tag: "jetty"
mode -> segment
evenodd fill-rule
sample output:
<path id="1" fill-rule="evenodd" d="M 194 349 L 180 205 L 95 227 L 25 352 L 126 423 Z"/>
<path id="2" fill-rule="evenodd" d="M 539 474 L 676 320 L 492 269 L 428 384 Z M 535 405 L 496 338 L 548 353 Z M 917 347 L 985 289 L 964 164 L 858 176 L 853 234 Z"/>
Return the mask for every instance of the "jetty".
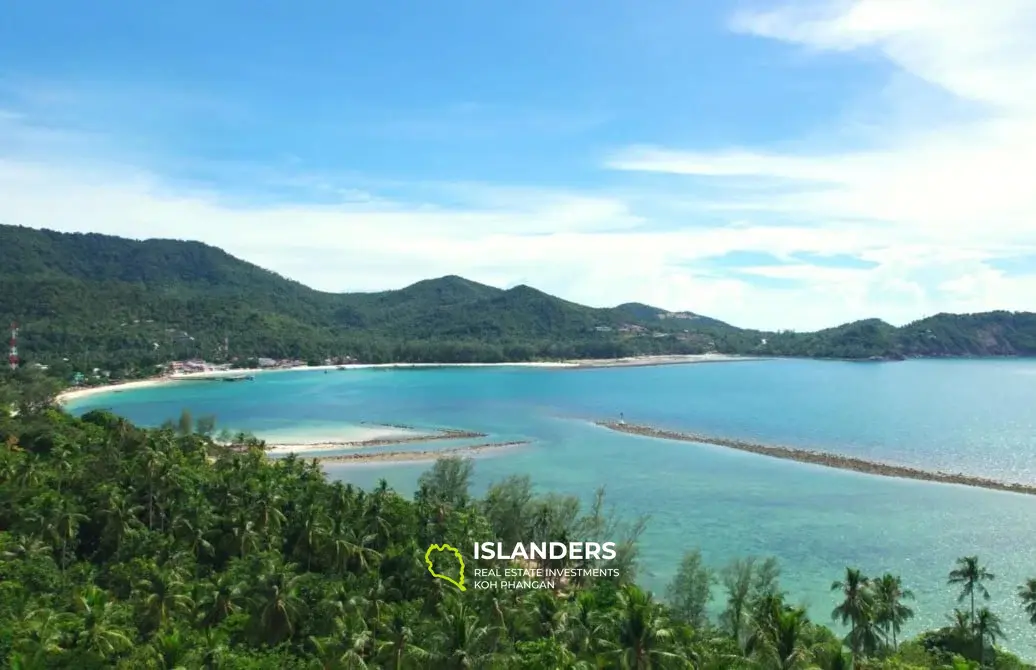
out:
<path id="1" fill-rule="evenodd" d="M 1007 482 L 959 473 L 932 471 L 841 455 L 829 452 L 809 450 L 791 447 L 763 444 L 742 440 L 685 432 L 674 431 L 647 426 L 614 421 L 595 421 L 596 425 L 619 432 L 645 437 L 720 446 L 761 455 L 873 475 L 960 485 L 1032 495 L 1036 495 L 1036 485 Z"/>

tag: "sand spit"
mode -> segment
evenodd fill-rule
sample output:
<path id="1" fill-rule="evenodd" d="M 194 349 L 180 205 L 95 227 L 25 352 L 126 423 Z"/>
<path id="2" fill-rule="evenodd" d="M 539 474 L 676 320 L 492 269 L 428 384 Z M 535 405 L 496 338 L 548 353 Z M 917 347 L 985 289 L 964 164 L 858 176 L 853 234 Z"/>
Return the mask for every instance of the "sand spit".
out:
<path id="1" fill-rule="evenodd" d="M 759 361 L 771 359 L 764 357 L 743 356 L 711 353 L 696 355 L 671 355 L 641 356 L 612 359 L 590 359 L 569 361 L 575 369 L 596 368 L 629 367 L 638 367 L 685 364 Z"/>
<path id="2" fill-rule="evenodd" d="M 281 444 L 275 443 L 267 445 L 267 451 L 271 453 L 303 453 L 313 451 L 323 451 L 341 449 L 354 449 L 417 443 L 435 441 L 486 438 L 487 434 L 475 431 L 452 429 L 441 429 L 433 433 L 405 434 L 397 434 L 363 440 L 345 441 L 333 441 L 303 444 Z M 411 426 L 386 426 L 386 427 L 405 430 L 417 430 Z"/>
<path id="3" fill-rule="evenodd" d="M 313 457 L 322 462 L 347 463 L 356 463 L 402 461 L 432 461 L 451 456 L 470 456 L 529 444 L 529 441 L 512 441 L 499 443 L 487 443 L 465 447 L 437 450 L 387 452 L 368 454 L 353 454 Z"/>
<path id="4" fill-rule="evenodd" d="M 787 447 L 761 444 L 740 440 L 660 429 L 647 426 L 609 421 L 596 421 L 597 425 L 616 431 L 634 435 L 670 440 L 711 444 L 767 456 L 867 474 L 969 486 L 1032 495 L 1036 495 L 1036 485 L 1011 483 L 974 476 L 925 470 L 844 456 L 830 453 Z"/>

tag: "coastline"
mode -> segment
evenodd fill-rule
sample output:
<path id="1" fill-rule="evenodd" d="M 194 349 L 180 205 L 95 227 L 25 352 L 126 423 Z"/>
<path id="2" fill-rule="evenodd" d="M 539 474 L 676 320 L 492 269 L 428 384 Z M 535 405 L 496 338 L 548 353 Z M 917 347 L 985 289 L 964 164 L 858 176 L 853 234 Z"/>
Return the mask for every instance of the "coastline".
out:
<path id="1" fill-rule="evenodd" d="M 1036 485 L 1012 483 L 976 476 L 925 470 L 818 451 L 757 443 L 741 440 L 662 429 L 649 426 L 608 421 L 594 421 L 596 425 L 607 429 L 632 435 L 660 439 L 713 445 L 761 455 L 872 475 L 968 486 L 1036 496 Z"/>
<path id="2" fill-rule="evenodd" d="M 383 452 L 371 454 L 350 454 L 316 457 L 312 458 L 323 463 L 348 464 L 356 464 L 378 462 L 419 462 L 434 461 L 444 457 L 459 456 L 471 456 L 511 449 L 530 444 L 529 440 L 494 443 L 486 443 L 464 447 L 436 450 Z"/>
<path id="3" fill-rule="evenodd" d="M 626 367 L 638 367 L 685 364 L 770 360 L 764 357 L 756 357 L 721 354 L 694 354 L 690 355 L 670 355 L 642 356 L 612 359 L 576 359 L 561 361 L 510 362 L 496 363 L 410 363 L 356 364 L 287 367 L 277 368 L 254 368 L 197 372 L 159 376 L 143 379 L 81 388 L 77 387 L 66 389 L 57 395 L 56 402 L 60 405 L 91 396 L 167 385 L 175 382 L 216 380 L 228 377 L 298 371 L 338 371 L 382 369 L 461 368 L 513 367 L 566 369 L 584 369 Z"/>

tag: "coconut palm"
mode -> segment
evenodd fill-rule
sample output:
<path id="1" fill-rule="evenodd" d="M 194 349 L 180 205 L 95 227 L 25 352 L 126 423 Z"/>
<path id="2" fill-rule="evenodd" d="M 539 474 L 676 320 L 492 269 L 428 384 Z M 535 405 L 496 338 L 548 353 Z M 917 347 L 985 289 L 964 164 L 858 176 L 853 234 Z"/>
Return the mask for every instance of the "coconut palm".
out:
<path id="1" fill-rule="evenodd" d="M 179 613 L 191 611 L 195 604 L 187 594 L 187 588 L 178 569 L 162 569 L 157 567 L 152 569 L 148 575 L 137 583 L 139 601 L 145 617 L 155 629 L 163 627 L 171 618 Z"/>
<path id="2" fill-rule="evenodd" d="M 984 606 L 977 613 L 973 621 L 974 633 L 980 648 L 980 664 L 985 666 L 985 654 L 987 643 L 990 648 L 994 647 L 997 640 L 1005 637 L 1000 618 L 994 613 Z"/>
<path id="3" fill-rule="evenodd" d="M 890 574 L 886 574 L 872 584 L 875 601 L 875 622 L 884 632 L 887 641 L 891 637 L 893 651 L 898 648 L 897 636 L 904 623 L 914 616 L 913 610 L 904 604 L 904 600 L 912 600 L 914 596 L 910 589 L 903 589 L 901 578 Z"/>
<path id="4" fill-rule="evenodd" d="M 436 636 L 440 650 L 434 655 L 434 661 L 431 667 L 465 670 L 482 667 L 489 662 L 493 655 L 491 645 L 493 634 L 492 628 L 481 623 L 478 616 L 459 601 L 451 600 L 443 610 L 440 629 Z"/>
<path id="5" fill-rule="evenodd" d="M 617 607 L 614 614 L 613 627 L 610 643 L 620 667 L 632 670 L 646 670 L 655 666 L 656 662 L 665 659 L 674 659 L 679 657 L 667 648 L 674 636 L 670 623 L 665 617 L 659 604 L 653 601 L 652 596 L 633 584 L 627 584 L 619 591 Z"/>
<path id="6" fill-rule="evenodd" d="M 1029 578 L 1018 590 L 1018 594 L 1023 604 L 1023 608 L 1027 615 L 1031 624 L 1036 626 L 1036 578 Z"/>
<path id="7" fill-rule="evenodd" d="M 89 586 L 83 590 L 76 599 L 76 607 L 81 616 L 80 630 L 76 636 L 75 646 L 80 648 L 102 661 L 132 646 L 132 642 L 126 631 L 122 630 L 114 621 L 115 617 L 114 606 L 109 602 L 107 593 L 96 586 Z"/>
<path id="8" fill-rule="evenodd" d="M 873 645 L 873 638 L 874 599 L 869 587 L 869 580 L 859 569 L 847 568 L 844 580 L 834 582 L 831 587 L 831 591 L 841 591 L 844 600 L 832 610 L 832 618 L 845 625 L 850 625 L 849 645 L 854 655 Z"/>
<path id="9" fill-rule="evenodd" d="M 796 670 L 809 667 L 813 661 L 813 655 L 805 636 L 809 620 L 804 608 L 793 608 L 785 605 L 781 596 L 774 594 L 765 597 L 759 604 L 754 620 L 755 629 L 748 641 L 749 655 L 758 660 L 763 668 L 778 670 Z"/>
<path id="10" fill-rule="evenodd" d="M 238 610 L 245 601 L 243 585 L 228 573 L 220 573 L 209 582 L 201 584 L 195 598 L 197 615 L 200 624 L 207 627 L 216 625 Z"/>
<path id="11" fill-rule="evenodd" d="M 995 575 L 981 565 L 977 556 L 967 556 L 956 559 L 956 568 L 949 573 L 948 580 L 948 585 L 958 585 L 962 588 L 958 599 L 958 603 L 970 598 L 970 611 L 972 620 L 976 619 L 975 596 L 976 590 L 987 601 L 991 597 L 983 582 L 995 580 Z"/>

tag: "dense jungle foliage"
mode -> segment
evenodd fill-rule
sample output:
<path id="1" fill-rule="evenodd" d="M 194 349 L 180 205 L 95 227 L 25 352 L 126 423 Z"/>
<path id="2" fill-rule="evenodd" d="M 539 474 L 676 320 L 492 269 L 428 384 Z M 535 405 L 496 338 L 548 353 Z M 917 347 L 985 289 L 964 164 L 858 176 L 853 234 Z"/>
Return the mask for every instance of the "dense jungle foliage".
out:
<path id="1" fill-rule="evenodd" d="M 118 377 L 150 375 L 158 363 L 198 356 L 213 361 L 264 357 L 312 360 L 349 356 L 364 362 L 489 362 L 623 357 L 633 355 L 719 353 L 865 359 L 909 356 L 1036 355 L 1036 314 L 1000 312 L 971 315 L 937 315 L 900 328 L 873 319 L 813 333 L 770 333 L 742 329 L 692 313 L 685 318 L 658 318 L 666 311 L 636 302 L 602 310 L 568 302 L 525 286 L 502 290 L 453 276 L 419 282 L 403 289 L 373 293 L 322 293 L 230 256 L 221 250 L 196 242 L 168 240 L 137 241 L 95 234 L 72 234 L 0 225 L 0 323 L 20 322 L 20 353 L 25 360 L 60 365 L 81 372 L 96 367 L 112 371 Z"/>
<path id="2" fill-rule="evenodd" d="M 603 505 L 603 493 L 589 508 L 568 497 L 536 494 L 527 478 L 511 477 L 476 498 L 471 491 L 472 462 L 458 459 L 441 459 L 421 478 L 417 493 L 407 497 L 382 485 L 369 492 L 328 480 L 317 463 L 291 457 L 275 460 L 265 455 L 261 444 L 243 437 L 230 445 L 211 439 L 211 421 L 144 430 L 104 411 L 73 418 L 53 405 L 54 382 L 24 372 L 0 380 L 0 665 L 13 668 L 238 669 L 384 668 L 569 670 L 579 668 L 839 669 L 851 667 L 875 670 L 1029 668 L 998 646 L 1003 636 L 997 614 L 983 606 L 992 572 L 975 556 L 962 557 L 948 574 L 947 587 L 959 592 L 961 607 L 948 615 L 948 626 L 903 642 L 901 631 L 912 616 L 910 589 L 894 575 L 867 576 L 851 567 L 832 586 L 840 602 L 832 613 L 806 613 L 782 589 L 775 560 L 741 559 L 716 572 L 705 565 L 697 551 L 689 551 L 663 599 L 636 586 L 637 541 L 644 520 L 623 525 Z M 560 580 L 554 590 L 473 589 L 472 570 L 494 564 L 468 558 L 469 587 L 463 592 L 428 573 L 423 557 L 429 544 L 446 542 L 465 549 L 483 541 L 616 541 L 615 577 Z M 1018 588 L 1018 604 L 1036 627 L 1036 577 Z M 596 562 L 565 560 L 549 567 L 592 567 Z M 723 613 L 708 617 L 714 595 Z M 824 625 L 826 619 L 843 625 L 838 634 Z"/>

